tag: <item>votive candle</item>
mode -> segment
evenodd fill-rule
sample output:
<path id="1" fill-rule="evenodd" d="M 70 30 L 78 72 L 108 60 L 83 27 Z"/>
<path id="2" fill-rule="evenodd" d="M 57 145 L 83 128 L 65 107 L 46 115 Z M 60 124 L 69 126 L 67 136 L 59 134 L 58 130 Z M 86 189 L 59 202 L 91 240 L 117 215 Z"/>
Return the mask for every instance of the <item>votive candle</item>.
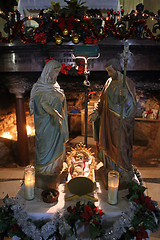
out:
<path id="1" fill-rule="evenodd" d="M 30 200 L 34 199 L 34 195 L 35 181 L 35 170 L 34 166 L 28 165 L 25 169 L 25 198 L 26 200 Z"/>
<path id="2" fill-rule="evenodd" d="M 113 170 L 113 171 L 108 172 L 108 203 L 112 205 L 114 205 L 118 203 L 118 195 L 119 179 L 119 172 Z"/>

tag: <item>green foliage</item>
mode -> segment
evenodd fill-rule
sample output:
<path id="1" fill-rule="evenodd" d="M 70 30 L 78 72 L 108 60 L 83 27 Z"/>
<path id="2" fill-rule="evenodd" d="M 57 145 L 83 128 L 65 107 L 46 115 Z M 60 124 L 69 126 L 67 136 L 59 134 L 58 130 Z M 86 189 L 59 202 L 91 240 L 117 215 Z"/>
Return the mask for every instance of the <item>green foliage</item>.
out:
<path id="1" fill-rule="evenodd" d="M 81 18 L 83 15 L 84 17 L 84 15 L 88 8 L 85 6 L 82 5 L 86 3 L 87 2 L 81 2 L 81 0 L 69 0 L 71 1 L 63 0 L 69 5 L 64 8 L 63 9 L 62 13 L 64 16 L 64 17 L 68 18 L 72 16 L 76 18 Z"/>
<path id="2" fill-rule="evenodd" d="M 101 224 L 101 217 L 104 213 L 94 205 L 94 203 L 90 201 L 86 204 L 82 203 L 82 205 L 79 200 L 73 208 L 71 206 L 66 210 L 70 213 L 65 218 L 67 222 L 70 226 L 71 227 L 70 231 L 72 236 L 74 233 L 77 238 L 77 229 L 76 225 L 78 221 L 84 223 L 85 227 L 89 226 L 89 231 L 91 239 L 95 239 L 95 238 L 100 236 L 103 235 L 103 232 Z"/>
<path id="3" fill-rule="evenodd" d="M 129 193 L 127 197 L 128 197 L 129 201 L 133 201 L 134 199 L 138 199 L 140 194 L 141 193 L 145 193 L 143 192 L 147 189 L 145 187 L 140 185 L 134 181 L 131 181 L 129 185 Z"/>

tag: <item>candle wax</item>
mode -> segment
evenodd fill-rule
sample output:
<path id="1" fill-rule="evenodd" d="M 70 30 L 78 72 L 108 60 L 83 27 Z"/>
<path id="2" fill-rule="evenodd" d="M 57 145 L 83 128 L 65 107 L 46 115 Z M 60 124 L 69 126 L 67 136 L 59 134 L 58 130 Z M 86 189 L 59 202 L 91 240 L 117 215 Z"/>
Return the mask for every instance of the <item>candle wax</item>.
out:
<path id="1" fill-rule="evenodd" d="M 118 200 L 118 188 L 116 187 L 108 187 L 108 203 L 113 205 L 116 204 L 117 204 Z"/>
<path id="2" fill-rule="evenodd" d="M 28 200 L 32 200 L 34 197 L 34 191 L 35 181 L 32 179 L 25 179 L 25 199 Z"/>

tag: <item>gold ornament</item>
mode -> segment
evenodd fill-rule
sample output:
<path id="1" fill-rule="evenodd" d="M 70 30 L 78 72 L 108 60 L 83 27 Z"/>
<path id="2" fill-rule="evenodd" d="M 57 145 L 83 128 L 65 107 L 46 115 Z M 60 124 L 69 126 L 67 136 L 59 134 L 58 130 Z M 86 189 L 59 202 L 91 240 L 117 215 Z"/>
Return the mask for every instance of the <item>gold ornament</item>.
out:
<path id="1" fill-rule="evenodd" d="M 64 28 L 63 33 L 64 36 L 68 35 L 68 29 L 66 28 Z"/>
<path id="2" fill-rule="evenodd" d="M 75 36 L 74 35 L 72 39 L 75 44 L 79 43 L 79 37 L 80 36 L 76 35 Z"/>
<path id="3" fill-rule="evenodd" d="M 56 43 L 58 45 L 62 44 L 62 36 L 59 35 L 55 37 Z"/>

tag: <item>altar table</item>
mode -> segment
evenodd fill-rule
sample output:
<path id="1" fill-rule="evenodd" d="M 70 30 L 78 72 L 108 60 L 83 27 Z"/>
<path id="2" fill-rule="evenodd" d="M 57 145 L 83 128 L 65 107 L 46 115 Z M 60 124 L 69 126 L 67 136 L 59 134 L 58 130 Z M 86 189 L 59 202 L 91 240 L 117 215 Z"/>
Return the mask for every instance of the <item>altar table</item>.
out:
<path id="1" fill-rule="evenodd" d="M 29 217 L 33 220 L 43 219 L 47 219 L 51 218 L 58 212 L 65 213 L 63 214 L 67 213 L 67 208 L 70 206 L 74 207 L 79 200 L 82 203 L 86 203 L 90 200 L 89 199 L 83 196 L 78 197 L 69 201 L 64 200 L 73 195 L 67 191 L 65 184 L 60 184 L 59 186 L 59 190 L 60 194 L 59 197 L 58 202 L 54 203 L 47 203 L 43 202 L 41 195 L 42 190 L 37 188 L 35 188 L 35 197 L 34 199 L 30 201 L 26 201 L 24 198 L 24 186 L 23 184 L 16 197 L 18 201 L 18 203 L 22 204 Z M 129 209 L 130 204 L 126 197 L 128 190 L 122 190 L 118 192 L 118 204 L 116 205 L 109 205 L 107 202 L 107 191 L 103 186 L 102 182 L 97 182 L 96 185 L 97 185 L 95 191 L 94 190 L 94 195 L 98 200 L 95 204 L 96 206 L 104 212 L 104 214 L 102 217 L 102 225 L 106 227 L 104 228 L 110 228 L 121 216 L 123 211 L 124 212 L 128 207 Z M 88 240 L 90 239 L 87 234 L 87 232 L 85 232 L 83 227 L 82 227 L 78 229 L 78 239 L 81 240 Z M 20 239 L 15 236 L 12 240 L 16 240 Z M 75 239 L 75 236 L 71 237 L 69 237 L 70 240 Z"/>

